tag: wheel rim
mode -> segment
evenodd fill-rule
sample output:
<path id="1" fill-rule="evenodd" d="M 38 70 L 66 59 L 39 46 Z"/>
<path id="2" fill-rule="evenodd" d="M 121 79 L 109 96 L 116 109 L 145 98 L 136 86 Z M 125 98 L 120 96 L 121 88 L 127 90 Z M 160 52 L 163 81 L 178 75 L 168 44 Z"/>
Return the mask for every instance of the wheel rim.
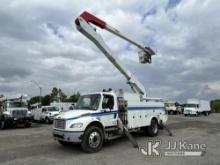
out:
<path id="1" fill-rule="evenodd" d="M 89 137 L 89 144 L 91 148 L 97 148 L 101 142 L 101 137 L 99 133 L 95 131 L 96 132 L 92 132 Z"/>

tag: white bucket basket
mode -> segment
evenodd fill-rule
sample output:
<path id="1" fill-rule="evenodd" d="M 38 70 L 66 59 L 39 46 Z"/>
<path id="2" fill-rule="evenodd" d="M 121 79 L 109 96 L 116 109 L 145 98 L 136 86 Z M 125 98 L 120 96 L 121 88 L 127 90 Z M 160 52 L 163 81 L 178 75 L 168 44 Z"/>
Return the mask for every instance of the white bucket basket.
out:
<path id="1" fill-rule="evenodd" d="M 138 54 L 139 58 L 139 62 L 143 64 L 147 63 L 151 63 L 151 55 L 144 51 L 139 51 Z"/>

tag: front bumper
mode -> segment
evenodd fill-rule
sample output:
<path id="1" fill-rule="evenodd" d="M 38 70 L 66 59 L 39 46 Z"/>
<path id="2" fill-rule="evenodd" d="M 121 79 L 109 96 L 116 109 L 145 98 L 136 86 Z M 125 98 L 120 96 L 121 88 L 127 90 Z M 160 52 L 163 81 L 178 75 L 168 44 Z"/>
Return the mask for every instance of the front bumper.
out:
<path id="1" fill-rule="evenodd" d="M 25 123 L 33 121 L 33 117 L 31 116 L 29 117 L 22 117 L 18 118 L 14 117 L 9 117 L 5 118 L 5 122 L 8 124 L 14 124 Z"/>
<path id="2" fill-rule="evenodd" d="M 82 137 L 84 132 L 82 131 L 73 132 L 69 131 L 61 130 L 54 129 L 53 132 L 54 141 L 55 140 L 64 141 L 68 142 L 79 143 L 82 141 Z"/>
<path id="3" fill-rule="evenodd" d="M 184 112 L 184 115 L 196 115 L 198 113 L 196 111 L 188 110 L 184 110 L 183 114 Z"/>

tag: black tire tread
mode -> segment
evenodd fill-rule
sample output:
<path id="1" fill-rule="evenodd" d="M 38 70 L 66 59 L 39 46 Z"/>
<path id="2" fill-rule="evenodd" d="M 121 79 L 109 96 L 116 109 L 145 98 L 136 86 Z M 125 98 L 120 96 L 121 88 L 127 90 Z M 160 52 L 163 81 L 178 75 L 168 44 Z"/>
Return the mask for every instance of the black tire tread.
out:
<path id="1" fill-rule="evenodd" d="M 86 130 L 84 134 L 82 139 L 81 146 L 84 152 L 90 153 L 94 153 L 100 151 L 102 147 L 103 142 L 104 138 L 103 140 L 104 135 L 103 137 L 103 132 L 101 128 L 96 126 L 89 126 Z M 97 148 L 93 149 L 95 148 L 90 148 L 88 144 L 88 138 L 91 132 L 95 130 L 98 131 L 100 133 L 101 137 L 101 142 L 100 144 Z"/>

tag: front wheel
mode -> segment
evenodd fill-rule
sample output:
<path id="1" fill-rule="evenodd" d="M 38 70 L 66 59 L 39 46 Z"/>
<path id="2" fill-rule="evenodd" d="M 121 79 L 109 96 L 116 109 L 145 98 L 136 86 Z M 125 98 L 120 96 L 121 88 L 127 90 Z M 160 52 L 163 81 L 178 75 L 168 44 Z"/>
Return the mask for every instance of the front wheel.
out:
<path id="1" fill-rule="evenodd" d="M 99 152 L 97 151 L 101 150 L 103 143 L 103 136 L 104 138 L 103 132 L 101 128 L 94 126 L 90 126 L 92 127 L 87 128 L 83 136 L 82 142 L 81 145 L 82 149 L 86 152 L 90 153 Z"/>
<path id="2" fill-rule="evenodd" d="M 146 127 L 146 131 L 147 135 L 151 136 L 152 137 L 156 136 L 157 135 L 159 131 L 158 127 L 158 123 L 156 119 L 152 119 L 151 121 L 151 125 Z"/>
<path id="3" fill-rule="evenodd" d="M 46 116 L 45 122 L 46 124 L 50 124 L 51 122 L 49 118 L 47 117 Z"/>
<path id="4" fill-rule="evenodd" d="M 0 129 L 2 129 L 6 128 L 6 124 L 4 120 L 5 119 L 0 119 Z"/>

